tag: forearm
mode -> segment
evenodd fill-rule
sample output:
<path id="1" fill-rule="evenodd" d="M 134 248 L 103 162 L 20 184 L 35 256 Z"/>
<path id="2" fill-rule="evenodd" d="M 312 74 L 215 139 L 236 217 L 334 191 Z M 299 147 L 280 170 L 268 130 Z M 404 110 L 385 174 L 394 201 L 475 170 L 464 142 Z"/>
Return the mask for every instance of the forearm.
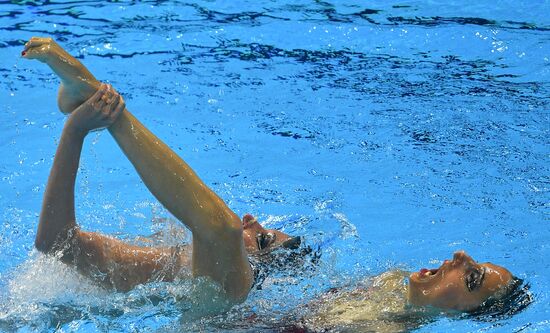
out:
<path id="1" fill-rule="evenodd" d="M 65 240 L 70 236 L 70 232 L 76 225 L 74 205 L 74 190 L 76 177 L 85 134 L 79 133 L 66 124 L 61 136 L 45 191 L 35 244 L 40 251 L 49 252 L 55 249 L 56 242 L 61 242 Z"/>
<path id="2" fill-rule="evenodd" d="M 133 164 L 143 181 L 156 198 L 174 215 L 183 222 L 194 232 L 198 230 L 207 230 L 206 225 L 214 226 L 224 220 L 225 225 L 216 225 L 220 227 L 232 226 L 240 229 L 240 220 L 213 191 L 209 189 L 191 168 L 174 152 L 164 143 L 144 126 L 126 109 L 117 121 L 109 130 L 125 154 Z"/>

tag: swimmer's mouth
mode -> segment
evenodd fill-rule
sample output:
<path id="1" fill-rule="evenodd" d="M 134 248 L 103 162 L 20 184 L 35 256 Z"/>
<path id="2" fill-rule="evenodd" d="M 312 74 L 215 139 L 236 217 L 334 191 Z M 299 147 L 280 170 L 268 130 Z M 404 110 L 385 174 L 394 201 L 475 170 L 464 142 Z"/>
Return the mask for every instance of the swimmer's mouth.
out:
<path id="1" fill-rule="evenodd" d="M 439 270 L 440 269 L 430 269 L 422 268 L 419 272 L 419 277 L 422 278 L 428 278 L 433 276 L 437 274 Z"/>

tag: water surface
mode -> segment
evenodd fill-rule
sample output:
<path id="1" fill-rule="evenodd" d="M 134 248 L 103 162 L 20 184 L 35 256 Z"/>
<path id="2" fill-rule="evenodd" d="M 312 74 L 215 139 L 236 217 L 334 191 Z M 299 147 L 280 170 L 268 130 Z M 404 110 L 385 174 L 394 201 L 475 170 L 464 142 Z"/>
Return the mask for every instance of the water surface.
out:
<path id="1" fill-rule="evenodd" d="M 465 249 L 477 259 L 501 264 L 530 283 L 536 302 L 515 317 L 492 323 L 442 318 L 418 328 L 421 332 L 446 331 L 531 332 L 548 330 L 549 294 L 549 189 L 550 27 L 548 2 L 488 1 L 473 3 L 400 2 L 252 1 L 229 2 L 130 1 L 13 1 L 0 3 L 1 134 L 0 197 L 2 204 L 0 237 L 0 331 L 102 331 L 205 330 L 254 331 L 267 328 L 246 320 L 253 314 L 275 324 L 331 287 L 346 285 L 392 268 L 415 270 L 438 265 L 456 250 Z M 65 119 L 56 108 L 57 79 L 44 64 L 20 60 L 21 45 L 32 36 L 52 36 L 102 80 L 110 82 L 125 95 L 129 109 L 185 159 L 238 214 L 254 213 L 269 225 L 297 235 L 305 235 L 309 245 L 322 251 L 321 262 L 313 269 L 272 275 L 241 305 L 224 315 L 193 320 L 193 310 L 200 306 L 195 287 L 201 283 L 149 284 L 126 294 L 105 292 L 51 259 L 39 257 L 32 249 L 41 200 L 57 142 Z M 168 228 L 153 221 L 168 216 L 149 193 L 107 132 L 89 135 L 85 146 L 76 190 L 78 221 L 85 229 L 99 231 L 130 240 Z"/>

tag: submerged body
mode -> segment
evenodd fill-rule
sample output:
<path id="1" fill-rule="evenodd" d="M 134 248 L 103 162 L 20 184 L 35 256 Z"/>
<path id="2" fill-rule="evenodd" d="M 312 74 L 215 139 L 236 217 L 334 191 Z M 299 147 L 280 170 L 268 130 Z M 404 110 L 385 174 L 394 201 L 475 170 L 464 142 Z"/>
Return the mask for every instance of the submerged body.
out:
<path id="1" fill-rule="evenodd" d="M 402 271 L 389 271 L 378 276 L 369 278 L 352 288 L 343 288 L 331 290 L 315 301 L 309 304 L 300 312 L 305 313 L 297 326 L 312 331 L 336 330 L 340 332 L 399 332 L 416 328 L 421 320 L 426 318 L 427 309 L 408 306 L 407 295 L 407 286 L 406 282 L 408 274 Z"/>
<path id="2" fill-rule="evenodd" d="M 442 314 L 454 316 L 464 313 L 482 313 L 494 304 L 500 302 L 492 314 L 514 307 L 510 314 L 520 311 L 532 301 L 531 296 L 516 278 L 506 268 L 489 263 L 477 263 L 463 251 L 457 251 L 451 260 L 445 260 L 439 268 L 429 270 L 424 268 L 417 272 L 389 271 L 373 278 L 368 278 L 356 286 L 330 290 L 319 298 L 298 311 L 298 323 L 284 328 L 289 332 L 300 332 L 300 329 L 313 332 L 331 330 L 342 332 L 406 332 L 432 320 L 438 315 Z"/>

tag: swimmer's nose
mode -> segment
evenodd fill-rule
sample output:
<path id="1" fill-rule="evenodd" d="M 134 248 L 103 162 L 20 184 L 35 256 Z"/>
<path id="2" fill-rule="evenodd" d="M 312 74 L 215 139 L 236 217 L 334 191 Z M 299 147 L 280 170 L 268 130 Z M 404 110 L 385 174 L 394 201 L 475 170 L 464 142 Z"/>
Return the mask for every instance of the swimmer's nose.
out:
<path id="1" fill-rule="evenodd" d="M 253 223 L 256 222 L 256 218 L 253 215 L 249 214 L 245 214 L 242 219 L 243 230 L 249 228 L 258 223 Z"/>
<path id="2" fill-rule="evenodd" d="M 462 251 L 456 251 L 454 254 L 453 259 L 453 263 L 458 264 L 456 263 L 473 262 L 473 260 L 466 252 L 461 250 Z"/>
<path id="3" fill-rule="evenodd" d="M 254 216 L 250 214 L 245 214 L 242 219 L 243 222 L 246 223 L 250 222 L 254 220 Z"/>

